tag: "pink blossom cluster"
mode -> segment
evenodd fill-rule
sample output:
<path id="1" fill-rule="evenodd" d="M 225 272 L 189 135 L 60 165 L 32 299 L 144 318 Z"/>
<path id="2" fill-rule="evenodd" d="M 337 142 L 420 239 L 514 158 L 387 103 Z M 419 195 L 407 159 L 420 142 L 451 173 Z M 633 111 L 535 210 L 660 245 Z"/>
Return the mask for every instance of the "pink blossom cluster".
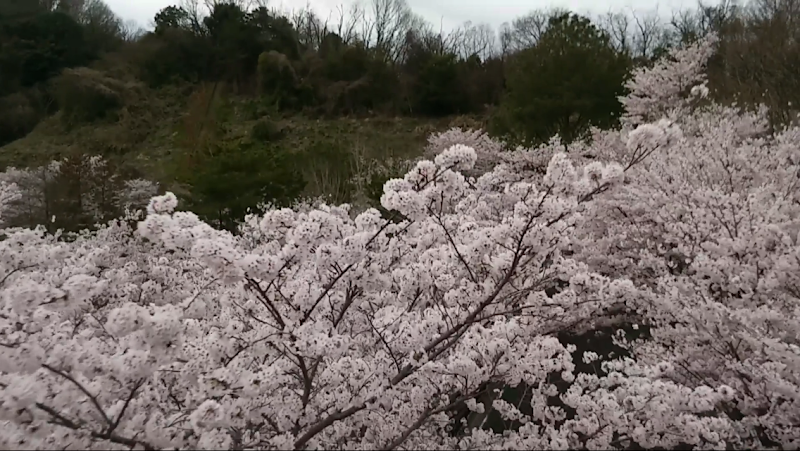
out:
<path id="1" fill-rule="evenodd" d="M 673 60 L 635 74 L 625 103 L 629 113 L 621 129 L 595 133 L 590 143 L 515 150 L 478 176 L 466 175 L 486 154 L 500 154 L 503 145 L 473 134 L 465 144 L 454 130 L 433 159 L 420 161 L 402 178 L 386 182 L 381 204 L 398 215 L 387 220 L 374 208 L 355 214 L 348 205 L 272 210 L 249 219 L 238 236 L 214 229 L 189 212 L 176 211 L 177 200 L 171 193 L 153 198 L 139 224 L 130 216 L 68 242 L 39 230 L 4 230 L 0 253 L 0 446 L 15 449 L 570 449 L 676 448 L 711 449 L 798 449 L 800 441 L 800 127 L 766 135 L 765 114 L 690 101 L 706 92 L 673 81 L 681 78 L 703 87 L 702 72 L 713 38 L 674 53 Z M 614 329 L 615 354 L 586 350 L 564 338 L 568 332 L 586 335 L 602 327 Z M 10 199 L 12 189 L 0 184 L 0 199 Z M 522 399 L 506 396 L 510 390 L 522 387 Z M 491 427 L 493 417 L 506 427 Z"/>

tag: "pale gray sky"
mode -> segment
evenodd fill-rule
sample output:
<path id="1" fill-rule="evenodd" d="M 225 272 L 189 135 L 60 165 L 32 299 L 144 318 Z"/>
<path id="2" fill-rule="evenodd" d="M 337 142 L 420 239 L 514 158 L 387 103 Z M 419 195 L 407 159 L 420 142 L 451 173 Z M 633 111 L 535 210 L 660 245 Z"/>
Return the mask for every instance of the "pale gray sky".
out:
<path id="1" fill-rule="evenodd" d="M 438 28 L 441 23 L 443 29 L 447 30 L 467 21 L 475 23 L 487 23 L 496 28 L 504 22 L 508 22 L 532 10 L 551 7 L 568 7 L 573 11 L 593 15 L 605 13 L 610 10 L 620 11 L 633 9 L 638 12 L 649 12 L 657 9 L 659 13 L 668 17 L 672 10 L 695 6 L 695 0 L 503 0 L 408 0 L 413 11 L 422 16 Z M 164 7 L 175 4 L 179 0 L 106 0 L 110 7 L 125 20 L 133 19 L 141 26 L 149 28 L 155 14 Z M 298 9 L 308 4 L 322 16 L 327 16 L 329 12 L 341 5 L 348 5 L 353 0 L 275 0 L 269 3 L 282 9 Z"/>

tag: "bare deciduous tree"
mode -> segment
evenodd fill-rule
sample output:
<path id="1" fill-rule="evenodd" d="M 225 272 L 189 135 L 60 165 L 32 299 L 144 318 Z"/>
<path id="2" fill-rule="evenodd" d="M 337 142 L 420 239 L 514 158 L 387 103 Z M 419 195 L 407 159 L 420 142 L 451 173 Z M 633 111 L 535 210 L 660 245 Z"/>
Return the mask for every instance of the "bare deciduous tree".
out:
<path id="1" fill-rule="evenodd" d="M 120 35 L 123 40 L 127 42 L 132 42 L 137 40 L 143 36 L 147 32 L 134 20 L 127 20 L 121 24 L 120 31 Z"/>
<path id="2" fill-rule="evenodd" d="M 292 11 L 288 14 L 291 22 L 297 31 L 302 45 L 317 50 L 328 33 L 334 33 L 346 44 L 352 44 L 361 39 L 359 29 L 363 24 L 365 14 L 363 4 L 357 2 L 352 4 L 346 9 L 342 4 L 330 12 L 328 18 L 324 20 L 308 5 L 301 9 Z"/>
<path id="3" fill-rule="evenodd" d="M 498 49 L 497 35 L 490 25 L 486 24 L 474 24 L 471 22 L 466 22 L 460 27 L 450 33 L 452 44 L 452 51 L 463 58 L 467 58 L 473 55 L 477 56 L 484 60 L 497 54 Z"/>
<path id="4" fill-rule="evenodd" d="M 504 48 L 510 52 L 514 52 L 534 46 L 538 41 L 541 36 L 547 29 L 551 18 L 570 12 L 566 9 L 556 8 L 546 10 L 536 10 L 524 16 L 514 19 L 510 26 L 504 27 L 502 34 L 501 41 L 504 41 Z"/>
<path id="5" fill-rule="evenodd" d="M 179 7 L 183 9 L 187 14 L 188 18 L 193 30 L 199 33 L 202 29 L 202 22 L 205 12 L 199 2 L 199 0 L 179 0 Z"/>
<path id="6" fill-rule="evenodd" d="M 397 61 L 402 58 L 407 35 L 411 32 L 417 32 L 423 30 L 426 24 L 421 17 L 413 13 L 406 0 L 371 0 L 366 12 L 362 26 L 361 36 L 368 45 L 377 49 L 383 53 L 386 60 L 391 61 Z"/>
<path id="7" fill-rule="evenodd" d="M 336 20 L 332 24 L 332 29 L 342 40 L 345 44 L 352 44 L 359 38 L 357 29 L 364 19 L 365 11 L 362 3 L 356 2 L 351 4 L 349 8 L 345 9 L 344 5 L 339 5 L 336 9 Z"/>
<path id="8" fill-rule="evenodd" d="M 603 15 L 600 15 L 597 19 L 598 26 L 605 31 L 608 35 L 612 44 L 617 51 L 631 53 L 632 43 L 630 33 L 631 23 L 631 19 L 629 15 L 623 13 L 610 11 Z"/>
<path id="9" fill-rule="evenodd" d="M 297 32 L 299 41 L 302 46 L 311 49 L 318 49 L 321 43 L 328 31 L 325 25 L 316 13 L 311 9 L 310 4 L 301 9 L 292 11 L 289 14 L 290 21 Z"/>
<path id="10" fill-rule="evenodd" d="M 710 6 L 699 0 L 697 9 L 691 10 L 687 9 L 675 12 L 670 23 L 678 38 L 683 41 L 694 39 L 704 36 L 711 32 L 718 32 L 740 12 L 740 8 L 735 0 L 722 0 L 715 6 Z"/>
<path id="11" fill-rule="evenodd" d="M 623 12 L 609 12 L 597 18 L 597 23 L 609 36 L 612 44 L 617 50 L 625 53 L 633 58 L 642 59 L 651 58 L 658 49 L 668 45 L 670 38 L 667 28 L 663 23 L 657 9 L 644 13 L 631 10 L 627 13 Z"/>
<path id="12" fill-rule="evenodd" d="M 665 44 L 665 29 L 662 25 L 657 8 L 647 13 L 638 14 L 634 11 L 630 11 L 633 19 L 632 42 L 633 49 L 632 56 L 636 58 L 650 58 L 659 47 Z"/>
<path id="13" fill-rule="evenodd" d="M 78 21 L 83 24 L 88 26 L 105 34 L 120 36 L 123 24 L 121 19 L 113 12 L 103 0 L 82 0 L 82 7 L 78 15 Z"/>

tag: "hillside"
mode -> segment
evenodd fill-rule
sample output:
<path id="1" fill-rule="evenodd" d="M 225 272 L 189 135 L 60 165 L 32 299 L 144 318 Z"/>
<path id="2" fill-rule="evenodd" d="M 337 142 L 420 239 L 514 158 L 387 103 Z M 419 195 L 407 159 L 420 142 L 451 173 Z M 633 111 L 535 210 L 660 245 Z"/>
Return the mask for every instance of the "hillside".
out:
<path id="1" fill-rule="evenodd" d="M 203 98 L 209 86 L 172 86 L 156 90 L 137 85 L 135 98 L 130 98 L 107 118 L 69 125 L 62 111 L 42 121 L 27 136 L 0 147 L 0 168 L 35 166 L 76 153 L 99 154 L 145 178 L 157 182 L 165 189 L 188 194 L 190 189 L 184 182 L 182 167 L 187 160 L 204 148 L 227 148 L 243 143 L 252 144 L 256 150 L 277 146 L 280 151 L 296 156 L 293 160 L 307 182 L 304 196 L 330 194 L 342 201 L 350 201 L 340 184 L 378 164 L 385 165 L 394 161 L 413 159 L 420 155 L 430 134 L 455 126 L 480 127 L 479 119 L 462 116 L 439 118 L 390 117 L 378 115 L 355 117 L 314 118 L 298 114 L 280 113 L 252 98 L 217 95 L 209 106 Z M 260 135 L 253 130 L 260 126 L 267 129 Z"/>

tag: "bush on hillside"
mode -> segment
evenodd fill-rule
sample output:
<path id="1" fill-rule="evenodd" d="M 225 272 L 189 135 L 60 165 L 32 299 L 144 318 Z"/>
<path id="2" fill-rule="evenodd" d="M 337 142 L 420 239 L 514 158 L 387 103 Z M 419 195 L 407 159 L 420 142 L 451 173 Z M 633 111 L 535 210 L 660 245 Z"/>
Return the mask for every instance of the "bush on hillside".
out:
<path id="1" fill-rule="evenodd" d="M 284 135 L 284 130 L 277 124 L 275 122 L 268 119 L 261 119 L 252 126 L 251 131 L 251 138 L 256 141 L 266 143 L 280 140 Z"/>
<path id="2" fill-rule="evenodd" d="M 149 34 L 145 36 L 135 45 L 128 48 L 125 52 L 136 67 L 138 77 L 154 89 L 171 83 L 188 82 L 198 82 L 208 80 L 213 63 L 210 44 L 204 39 L 187 30 L 179 29 L 169 29 L 160 34 Z"/>
<path id="3" fill-rule="evenodd" d="M 511 57 L 508 64 L 507 89 L 493 122 L 493 132 L 520 143 L 539 145 L 557 135 L 565 142 L 571 142 L 585 137 L 591 127 L 611 128 L 616 124 L 623 110 L 618 98 L 624 94 L 624 83 L 631 69 L 629 58 L 611 45 L 609 34 L 598 28 L 587 18 L 571 14 L 565 14 L 550 19 L 548 27 L 534 46 L 525 49 Z"/>
<path id="4" fill-rule="evenodd" d="M 121 108 L 124 103 L 125 86 L 122 82 L 107 77 L 100 72 L 87 68 L 65 70 L 53 80 L 53 94 L 61 111 L 63 120 L 69 124 L 88 122 L 104 118 Z"/>
<path id="5" fill-rule="evenodd" d="M 257 74 L 258 85 L 260 94 L 276 103 L 279 109 L 282 107 L 293 107 L 294 93 L 298 83 L 296 74 L 292 65 L 288 58 L 284 55 L 275 51 L 269 51 L 261 54 L 258 59 Z"/>
<path id="6" fill-rule="evenodd" d="M 277 205 L 287 205 L 299 197 L 306 185 L 301 173 L 295 169 L 296 165 L 289 153 L 273 145 L 258 145 L 248 142 L 217 145 L 213 155 L 200 159 L 196 168 L 186 179 L 191 188 L 190 208 L 216 226 L 233 232 L 249 210 L 257 210 L 258 205 L 267 202 Z"/>
<path id="7" fill-rule="evenodd" d="M 20 92 L 18 92 L 4 97 L 0 98 L 0 146 L 25 136 L 36 126 L 43 116 L 43 112 L 38 110 L 32 103 L 28 96 Z"/>
<path id="8" fill-rule="evenodd" d="M 0 94 L 6 95 L 17 91 L 22 88 L 32 87 L 45 82 L 66 68 L 87 64 L 97 56 L 93 43 L 86 34 L 85 27 L 78 23 L 73 17 L 60 11 L 49 11 L 41 9 L 31 14 L 24 14 L 17 16 L 0 11 L 0 74 Z M 0 9 L 12 6 L 7 2 L 2 2 Z M 35 2 L 25 0 L 26 7 Z"/>

